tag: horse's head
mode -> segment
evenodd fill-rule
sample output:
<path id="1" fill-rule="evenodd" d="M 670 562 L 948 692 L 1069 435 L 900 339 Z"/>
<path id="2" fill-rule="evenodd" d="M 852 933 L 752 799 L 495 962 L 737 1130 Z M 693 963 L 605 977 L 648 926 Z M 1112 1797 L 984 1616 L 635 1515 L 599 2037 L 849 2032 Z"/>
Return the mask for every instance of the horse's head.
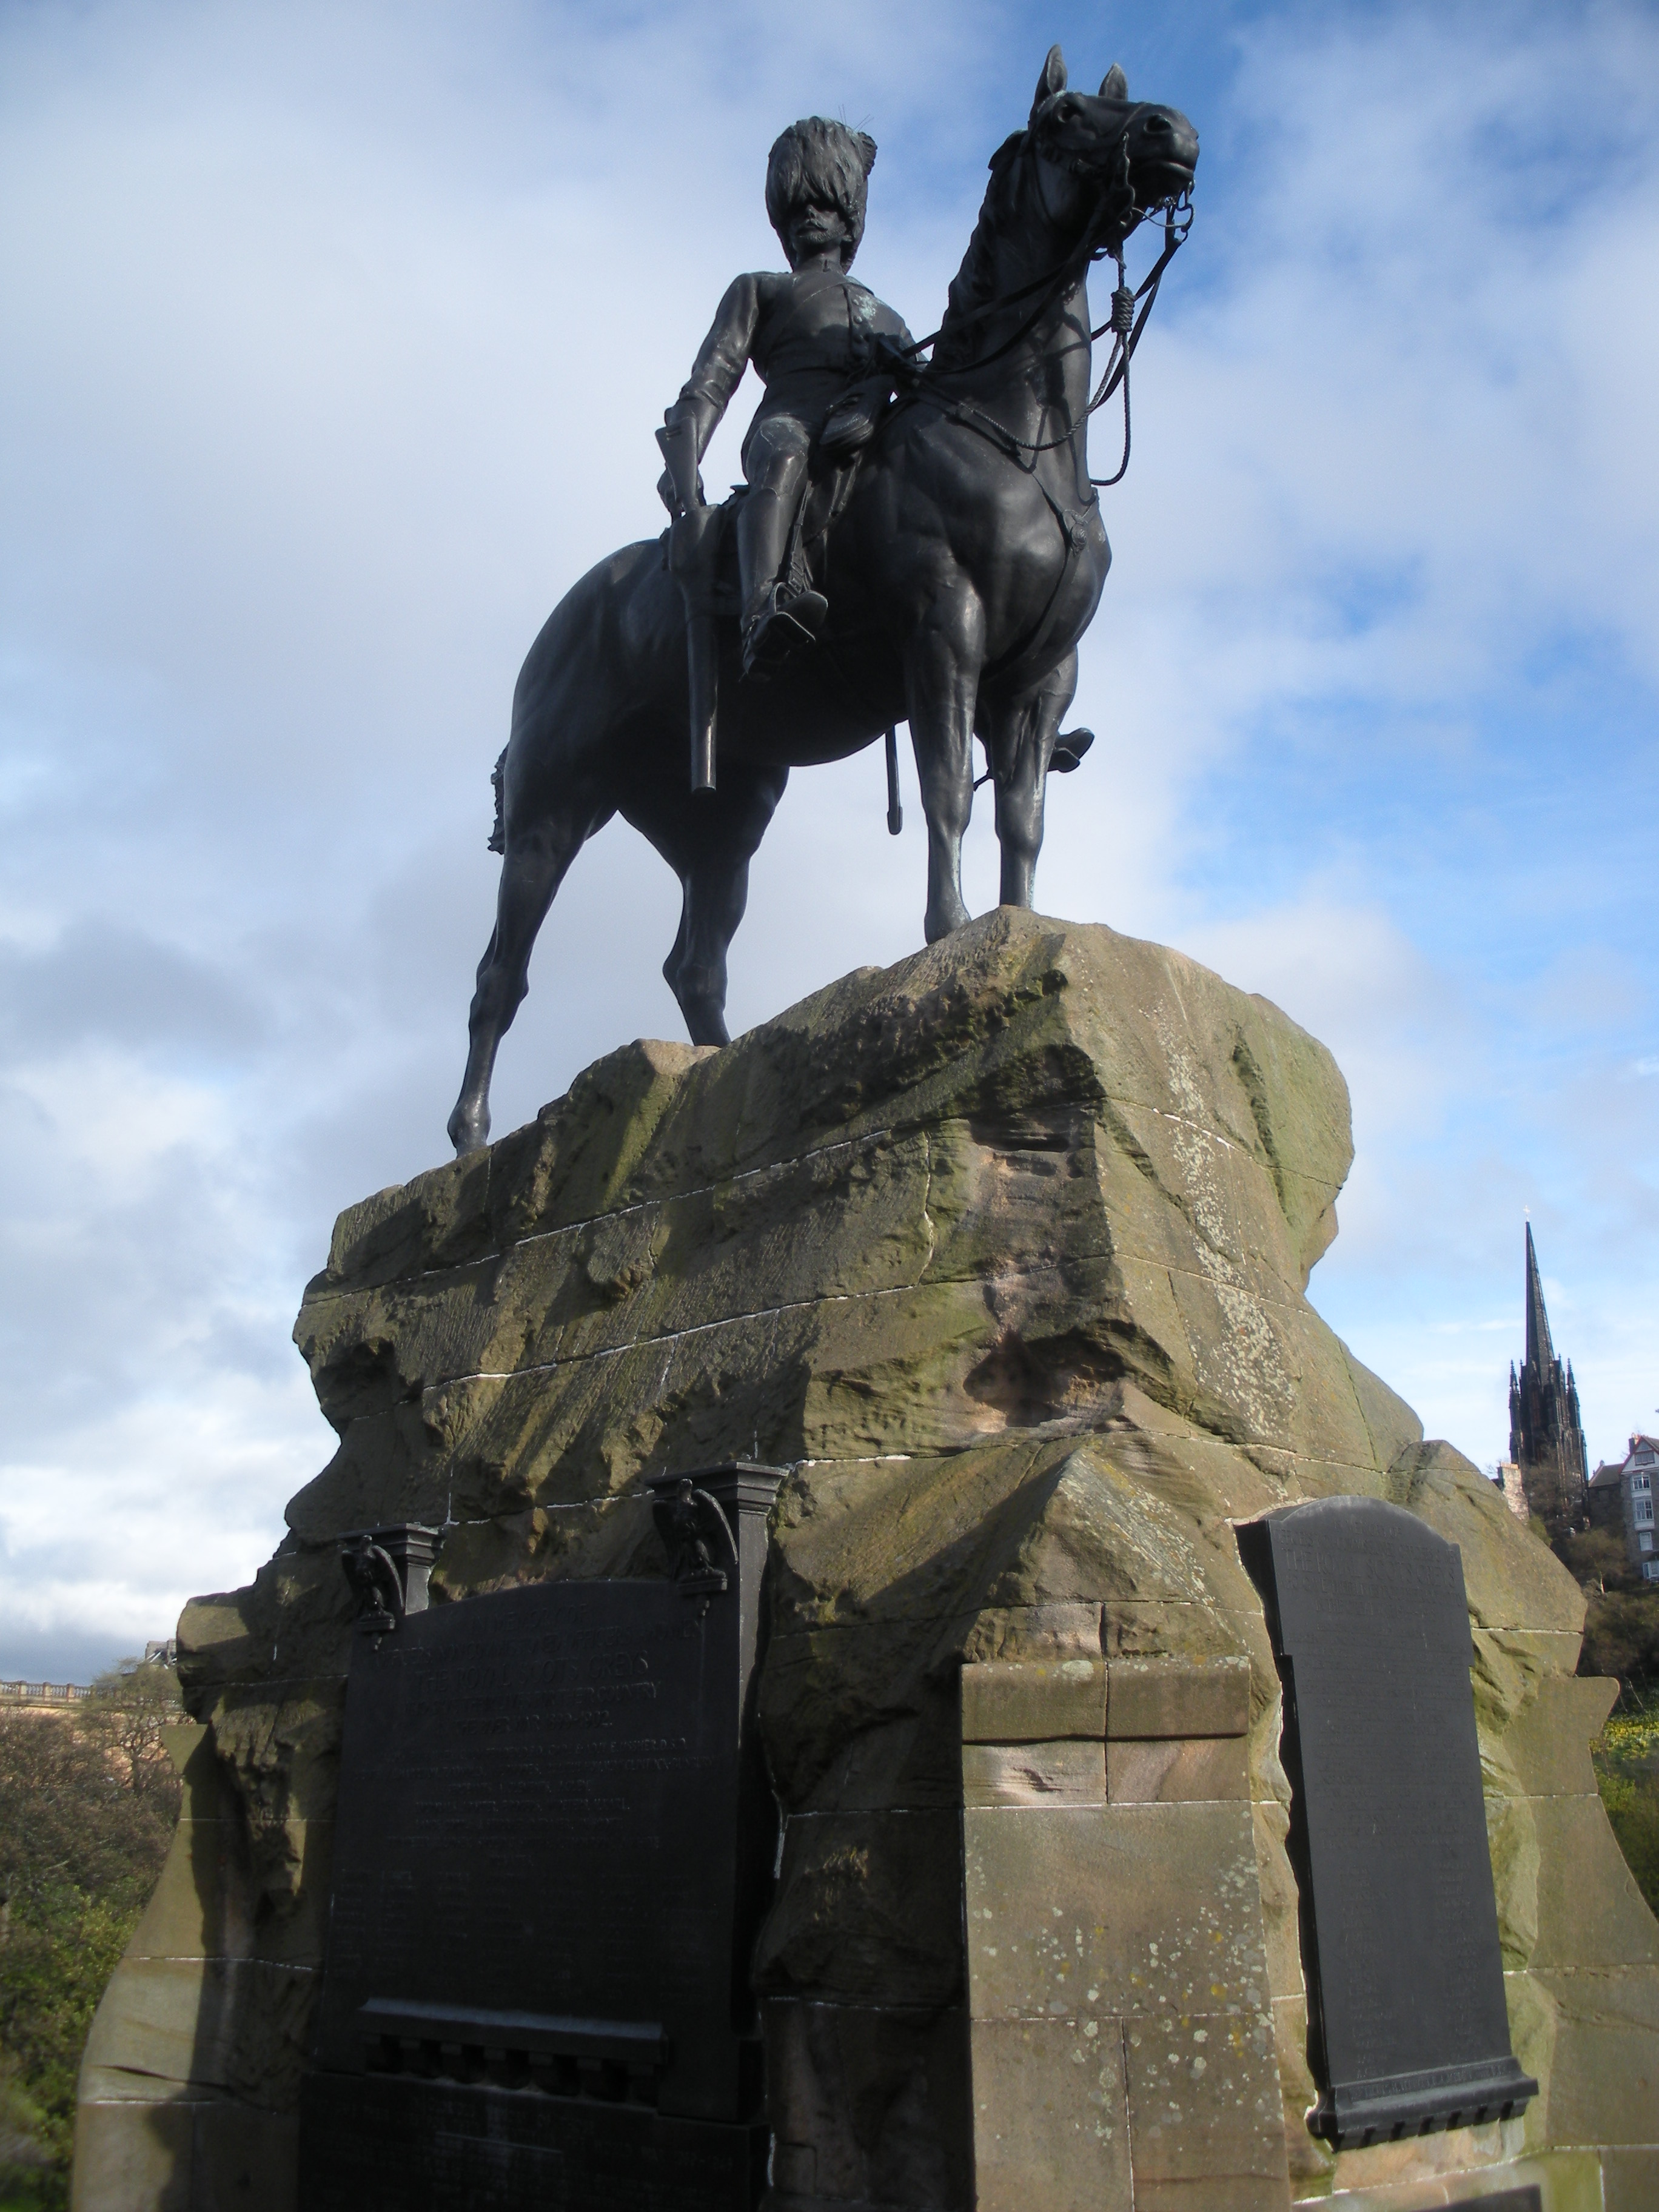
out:
<path id="1" fill-rule="evenodd" d="M 1199 149 L 1198 135 L 1186 116 L 1172 107 L 1131 100 L 1123 71 L 1114 64 L 1096 95 L 1070 90 L 1063 57 L 1057 45 L 1051 48 L 1040 76 L 1027 131 L 1027 145 L 1041 161 L 1068 180 L 1073 192 L 1088 205 L 1098 244 L 1115 247 L 1152 210 L 1179 201 L 1191 190 Z"/>

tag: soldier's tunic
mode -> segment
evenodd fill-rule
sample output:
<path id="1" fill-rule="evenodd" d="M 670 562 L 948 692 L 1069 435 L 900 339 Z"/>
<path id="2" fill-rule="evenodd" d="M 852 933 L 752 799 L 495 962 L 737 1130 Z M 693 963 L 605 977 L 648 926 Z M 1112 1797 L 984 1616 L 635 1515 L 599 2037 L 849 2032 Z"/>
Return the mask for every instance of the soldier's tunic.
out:
<path id="1" fill-rule="evenodd" d="M 911 341 L 902 320 L 866 288 L 839 271 L 815 269 L 798 273 L 758 273 L 739 276 L 726 291 L 688 380 L 668 416 L 671 424 L 689 416 L 697 423 L 700 451 L 738 388 L 746 366 L 752 363 L 766 388 L 742 447 L 745 470 L 758 434 L 767 425 L 793 423 L 808 441 L 816 436 L 835 401 L 871 371 L 874 339 L 880 334 L 903 346 Z"/>

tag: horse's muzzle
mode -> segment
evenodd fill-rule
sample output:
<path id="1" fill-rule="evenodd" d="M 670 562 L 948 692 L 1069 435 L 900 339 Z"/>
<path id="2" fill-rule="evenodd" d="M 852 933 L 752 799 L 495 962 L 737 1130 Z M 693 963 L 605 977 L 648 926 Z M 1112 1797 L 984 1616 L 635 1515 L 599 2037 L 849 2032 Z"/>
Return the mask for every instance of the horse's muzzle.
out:
<path id="1" fill-rule="evenodd" d="M 1198 133 L 1182 113 L 1171 108 L 1148 106 L 1133 118 L 1127 135 L 1130 179 L 1138 204 L 1146 209 L 1182 198 L 1193 186 L 1199 152 Z"/>

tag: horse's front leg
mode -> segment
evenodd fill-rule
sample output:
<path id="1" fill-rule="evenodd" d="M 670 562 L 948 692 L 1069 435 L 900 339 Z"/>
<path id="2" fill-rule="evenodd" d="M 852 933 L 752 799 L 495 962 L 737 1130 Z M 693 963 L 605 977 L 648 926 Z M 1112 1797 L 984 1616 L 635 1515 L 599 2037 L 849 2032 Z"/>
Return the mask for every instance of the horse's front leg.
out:
<path id="1" fill-rule="evenodd" d="M 981 711 L 981 730 L 994 770 L 997 831 L 1000 850 L 1000 903 L 1030 908 L 1033 901 L 1036 866 L 1042 840 L 1047 777 L 1060 725 L 1075 695 L 1078 657 L 1073 650 L 1036 690 L 1008 706 L 988 707 Z"/>
<path id="2" fill-rule="evenodd" d="M 983 659 L 984 615 L 978 597 L 965 583 L 927 611 L 912 635 L 904 653 L 907 703 L 928 840 L 928 890 L 925 923 L 927 941 L 933 943 L 963 926 L 969 918 L 961 891 L 961 845 L 971 814 L 973 782 L 971 747 L 979 673 Z"/>

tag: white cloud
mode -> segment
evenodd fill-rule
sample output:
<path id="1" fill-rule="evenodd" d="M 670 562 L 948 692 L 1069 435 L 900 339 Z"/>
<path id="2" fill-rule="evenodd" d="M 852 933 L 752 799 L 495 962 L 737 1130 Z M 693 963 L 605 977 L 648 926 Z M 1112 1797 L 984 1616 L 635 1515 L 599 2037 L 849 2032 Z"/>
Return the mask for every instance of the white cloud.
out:
<path id="1" fill-rule="evenodd" d="M 215 8 L 190 4 L 11 12 L 0 30 L 0 282 L 12 313 L 0 371 L 0 830 L 9 846 L 0 968 L 11 1301 L 0 1317 L 21 1388 L 0 1504 L 6 1614 L 40 1635 L 134 1639 L 184 1588 L 245 1578 L 328 1444 L 285 1334 L 337 1206 L 438 1158 L 494 893 L 488 784 L 520 659 L 560 591 L 616 542 L 659 528 L 652 431 L 732 269 L 775 258 L 757 190 L 766 144 L 788 115 L 842 109 L 882 140 L 861 274 L 929 328 L 974 218 L 988 151 L 1022 113 L 1046 37 L 987 7 L 800 12 L 665 5 L 623 18 L 529 4 Z M 1084 770 L 1054 786 L 1040 904 L 1179 943 L 1283 1006 L 1334 1048 L 1352 1087 L 1360 1157 L 1316 1292 L 1364 1355 L 1472 1453 L 1502 1450 L 1502 1336 L 1435 1334 L 1508 1303 L 1522 1205 L 1540 1206 L 1573 1309 L 1574 1360 L 1610 1434 L 1644 1415 L 1653 1369 L 1655 1158 L 1643 1075 L 1656 1067 L 1650 958 L 1572 904 L 1586 856 L 1557 853 L 1558 942 L 1538 958 L 1496 952 L 1463 918 L 1474 834 L 1431 818 L 1450 761 L 1483 759 L 1494 716 L 1521 700 L 1545 732 L 1528 772 L 1596 771 L 1595 687 L 1622 682 L 1651 713 L 1659 440 L 1646 392 L 1659 271 L 1655 25 L 1644 10 L 1273 14 L 1230 27 L 1242 69 L 1206 113 L 1198 217 L 1136 369 L 1134 465 L 1107 509 L 1118 559 L 1085 660 L 1076 717 L 1101 734 Z M 911 770 L 904 838 L 890 846 L 876 754 L 797 777 L 758 859 L 732 970 L 736 1024 L 919 941 L 923 844 Z M 581 857 L 551 916 L 497 1081 L 497 1127 L 524 1118 L 601 1050 L 679 1025 L 658 970 L 678 919 L 677 885 L 641 841 L 615 824 Z M 982 807 L 968 841 L 970 902 L 995 897 L 995 844 Z M 1421 850 L 1376 823 L 1379 780 L 1419 820 Z M 94 1558 L 76 1547 L 106 1512 L 127 1547 Z M 745 396 L 708 467 L 734 475 Z"/>
<path id="2" fill-rule="evenodd" d="M 0 1463 L 0 1597 L 11 1643 L 22 1645 L 102 1638 L 111 1658 L 170 1633 L 184 1601 L 197 1590 L 235 1587 L 271 1548 L 270 1501 L 291 1492 L 314 1471 L 321 1423 L 298 1364 L 280 1382 L 261 1382 L 246 1376 L 199 1377 L 188 1394 L 164 1389 L 96 1419 L 60 1428 L 51 1460 Z"/>

